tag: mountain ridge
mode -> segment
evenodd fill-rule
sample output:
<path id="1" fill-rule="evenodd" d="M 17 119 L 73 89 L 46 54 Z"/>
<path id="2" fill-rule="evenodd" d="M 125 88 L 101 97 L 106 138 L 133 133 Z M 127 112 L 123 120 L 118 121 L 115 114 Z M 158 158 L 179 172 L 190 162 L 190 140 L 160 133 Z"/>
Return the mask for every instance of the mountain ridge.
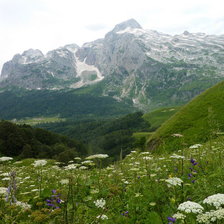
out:
<path id="1" fill-rule="evenodd" d="M 80 88 L 90 85 L 99 83 L 104 80 L 102 95 L 112 97 L 118 101 L 131 100 L 134 106 L 143 109 L 152 110 L 161 107 L 171 106 L 185 103 L 198 94 L 207 88 L 224 79 L 224 66 L 222 62 L 224 58 L 224 35 L 207 35 L 203 33 L 190 33 L 186 31 L 178 35 L 170 35 L 151 30 L 144 30 L 136 20 L 130 19 L 117 25 L 101 39 L 86 43 L 80 47 L 75 44 L 66 45 L 51 51 L 44 55 L 40 50 L 29 50 L 14 56 L 12 60 L 4 64 L 0 78 L 0 88 L 4 88 L 8 86 L 17 86 L 29 89 L 51 89 Z"/>

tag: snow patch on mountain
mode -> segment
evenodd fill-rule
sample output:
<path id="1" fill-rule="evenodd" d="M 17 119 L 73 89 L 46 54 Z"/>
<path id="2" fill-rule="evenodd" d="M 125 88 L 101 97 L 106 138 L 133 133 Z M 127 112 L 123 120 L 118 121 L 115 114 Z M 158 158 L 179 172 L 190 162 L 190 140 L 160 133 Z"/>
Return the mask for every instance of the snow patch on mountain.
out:
<path id="1" fill-rule="evenodd" d="M 81 80 L 78 82 L 74 84 L 72 84 L 71 88 L 79 88 L 83 86 L 93 84 L 100 81 L 104 79 L 104 77 L 101 73 L 98 68 L 93 65 L 90 65 L 86 63 L 86 59 L 85 57 L 84 61 L 80 61 L 78 57 L 74 54 L 76 62 L 76 68 L 77 76 L 75 77 L 80 77 Z"/>

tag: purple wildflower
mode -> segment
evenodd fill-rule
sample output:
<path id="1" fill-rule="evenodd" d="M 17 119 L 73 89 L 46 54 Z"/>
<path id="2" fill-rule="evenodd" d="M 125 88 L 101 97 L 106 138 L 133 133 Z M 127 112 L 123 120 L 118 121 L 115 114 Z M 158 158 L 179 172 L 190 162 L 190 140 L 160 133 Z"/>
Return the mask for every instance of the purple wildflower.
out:
<path id="1" fill-rule="evenodd" d="M 195 161 L 197 160 L 194 160 L 192 157 L 190 161 L 194 167 L 196 165 L 199 164 Z"/>
<path id="2" fill-rule="evenodd" d="M 47 204 L 45 205 L 52 207 L 52 209 L 56 209 L 61 207 L 58 206 L 63 202 L 60 198 L 60 194 L 59 193 L 58 195 L 56 190 L 52 190 L 53 195 L 51 195 L 51 199 L 48 199 L 46 200 Z"/>
<path id="3" fill-rule="evenodd" d="M 121 215 L 126 216 L 128 216 L 128 213 L 130 212 L 126 211 L 122 213 L 121 214 Z"/>
<path id="4" fill-rule="evenodd" d="M 170 217 L 167 218 L 169 222 L 168 224 L 172 224 L 176 222 L 176 218 Z"/>

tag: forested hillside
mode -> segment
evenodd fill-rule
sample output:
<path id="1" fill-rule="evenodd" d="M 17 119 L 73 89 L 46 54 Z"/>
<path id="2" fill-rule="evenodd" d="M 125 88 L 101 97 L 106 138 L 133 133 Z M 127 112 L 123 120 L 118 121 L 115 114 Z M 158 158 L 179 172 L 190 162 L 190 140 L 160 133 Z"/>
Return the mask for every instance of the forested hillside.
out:
<path id="1" fill-rule="evenodd" d="M 37 128 L 32 128 L 31 126 L 23 125 L 17 125 L 7 121 L 0 121 L 0 155 L 16 157 L 20 158 L 52 158 L 56 159 L 60 161 L 67 162 L 76 156 L 83 156 L 87 154 L 87 149 L 85 145 L 78 141 L 43 129 Z"/>

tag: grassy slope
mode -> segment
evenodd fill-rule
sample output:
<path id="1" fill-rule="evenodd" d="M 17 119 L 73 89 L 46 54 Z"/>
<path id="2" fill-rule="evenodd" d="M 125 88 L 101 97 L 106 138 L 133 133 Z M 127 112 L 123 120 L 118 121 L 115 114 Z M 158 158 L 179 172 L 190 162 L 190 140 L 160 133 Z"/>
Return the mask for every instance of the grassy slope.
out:
<path id="1" fill-rule="evenodd" d="M 158 109 L 154 111 L 147 113 L 146 112 L 143 116 L 143 119 L 150 124 L 150 132 L 139 132 L 133 133 L 133 137 L 137 140 L 138 140 L 144 137 L 147 139 L 152 135 L 153 131 L 154 131 L 158 128 L 167 120 L 181 108 L 179 107 L 168 107 L 170 108 L 166 108 Z"/>
<path id="2" fill-rule="evenodd" d="M 147 146 L 148 149 L 159 149 L 163 148 L 167 150 L 176 150 L 181 148 L 184 146 L 208 141 L 209 139 L 217 136 L 217 133 L 224 130 L 224 103 L 223 105 L 224 97 L 224 82 L 222 82 L 207 90 L 195 98 L 190 102 L 183 107 L 172 117 L 166 122 L 148 139 Z M 174 137 L 171 135 L 175 133 L 183 134 L 183 138 Z"/>
<path id="3" fill-rule="evenodd" d="M 171 107 L 169 108 L 164 108 L 160 109 L 144 114 L 143 117 L 146 121 L 150 123 L 151 127 L 151 129 L 155 130 L 156 129 L 161 126 L 161 124 L 165 122 L 168 119 L 180 109 L 180 107 Z"/>

